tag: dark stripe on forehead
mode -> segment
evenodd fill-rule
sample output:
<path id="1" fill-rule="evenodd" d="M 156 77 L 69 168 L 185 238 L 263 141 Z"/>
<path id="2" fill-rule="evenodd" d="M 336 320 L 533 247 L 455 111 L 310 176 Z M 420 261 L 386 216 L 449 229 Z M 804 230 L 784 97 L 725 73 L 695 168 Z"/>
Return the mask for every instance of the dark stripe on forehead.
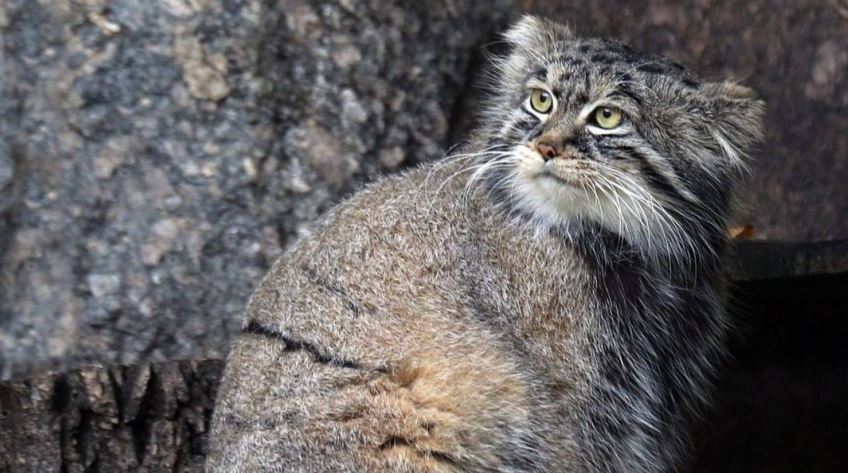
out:
<path id="1" fill-rule="evenodd" d="M 610 65 L 618 62 L 621 58 L 608 54 L 598 53 L 593 55 L 589 58 L 593 63 Z"/>
<path id="2" fill-rule="evenodd" d="M 592 81 L 591 80 L 590 73 L 588 70 L 583 72 L 583 91 L 587 91 L 591 90 Z"/>
<path id="3" fill-rule="evenodd" d="M 696 89 L 701 87 L 701 84 L 695 80 L 689 77 L 684 77 L 681 81 L 684 86 L 691 88 Z"/>
<path id="4" fill-rule="evenodd" d="M 667 74 L 670 72 L 668 68 L 654 62 L 650 62 L 648 63 L 642 64 L 637 67 L 639 71 L 651 74 Z"/>
<path id="5" fill-rule="evenodd" d="M 633 66 L 644 62 L 646 58 L 644 56 L 640 56 L 635 54 L 627 54 L 622 57 L 622 61 L 629 66 Z"/>
<path id="6" fill-rule="evenodd" d="M 540 81 L 544 82 L 547 80 L 548 70 L 546 67 L 540 67 L 536 69 L 532 72 L 532 77 Z"/>
<path id="7" fill-rule="evenodd" d="M 673 62 L 669 65 L 673 68 L 678 72 L 683 73 L 686 71 L 686 68 L 682 65 L 681 64 L 676 62 Z"/>

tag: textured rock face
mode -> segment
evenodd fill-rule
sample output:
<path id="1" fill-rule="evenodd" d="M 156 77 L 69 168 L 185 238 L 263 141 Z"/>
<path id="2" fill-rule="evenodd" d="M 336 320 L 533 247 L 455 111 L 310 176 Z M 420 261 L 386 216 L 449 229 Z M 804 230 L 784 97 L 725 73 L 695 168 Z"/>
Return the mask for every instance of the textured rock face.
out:
<path id="1" fill-rule="evenodd" d="M 12 0 L 0 3 L 2 33 L 0 151 L 0 376 L 98 359 L 120 362 L 223 354 L 249 293 L 272 260 L 331 204 L 373 177 L 442 155 L 447 144 L 453 106 L 464 89 L 468 64 L 475 48 L 505 21 L 505 4 L 459 1 L 437 8 L 426 1 L 399 7 L 381 1 L 281 1 L 168 0 L 162 2 L 78 0 Z"/>
<path id="2" fill-rule="evenodd" d="M 479 66 L 480 48 L 521 9 L 565 20 L 580 34 L 615 36 L 641 49 L 669 55 L 711 78 L 735 77 L 758 90 L 769 104 L 768 140 L 753 171 L 750 220 L 761 237 L 806 240 L 848 237 L 848 116 L 848 39 L 844 33 L 848 9 L 837 0 L 731 2 L 706 0 L 687 2 L 644 1 L 568 2 L 536 0 L 382 2 L 377 0 L 267 1 L 190 0 L 4 0 L 0 8 L 0 377 L 91 361 L 120 362 L 223 355 L 249 293 L 273 259 L 307 229 L 310 221 L 363 182 L 439 156 L 465 131 L 476 97 L 466 93 Z"/>

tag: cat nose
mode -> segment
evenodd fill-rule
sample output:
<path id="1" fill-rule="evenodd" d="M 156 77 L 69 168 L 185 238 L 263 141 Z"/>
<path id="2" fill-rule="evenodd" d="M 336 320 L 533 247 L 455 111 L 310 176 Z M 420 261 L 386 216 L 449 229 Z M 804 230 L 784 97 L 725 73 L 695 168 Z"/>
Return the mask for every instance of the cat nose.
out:
<path id="1" fill-rule="evenodd" d="M 542 157 L 546 161 L 557 157 L 561 155 L 561 149 L 550 144 L 546 142 L 540 142 L 536 144 L 536 150 Z"/>

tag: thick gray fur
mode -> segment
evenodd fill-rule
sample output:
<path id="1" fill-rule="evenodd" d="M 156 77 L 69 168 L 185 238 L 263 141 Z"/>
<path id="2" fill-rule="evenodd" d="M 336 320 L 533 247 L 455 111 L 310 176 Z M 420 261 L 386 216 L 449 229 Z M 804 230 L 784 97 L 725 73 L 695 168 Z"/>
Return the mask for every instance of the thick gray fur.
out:
<path id="1" fill-rule="evenodd" d="M 526 16 L 504 35 L 510 52 L 494 60 L 491 95 L 478 129 L 462 153 L 372 185 L 331 211 L 315 230 L 275 264 L 249 302 L 244 331 L 233 346 L 221 386 L 212 429 L 208 465 L 210 472 L 355 472 L 672 472 L 684 455 L 687 425 L 705 404 L 716 365 L 722 360 L 728 323 L 723 308 L 721 263 L 732 186 L 742 172 L 749 148 L 760 138 L 763 106 L 747 88 L 727 83 L 706 83 L 666 59 L 641 55 L 611 40 L 575 39 L 564 26 Z M 591 104 L 618 107 L 626 116 L 612 135 L 590 124 Z M 544 88 L 556 98 L 556 107 L 548 115 L 535 114 L 526 101 L 532 88 Z M 537 151 L 542 141 L 563 152 L 548 164 Z"/>

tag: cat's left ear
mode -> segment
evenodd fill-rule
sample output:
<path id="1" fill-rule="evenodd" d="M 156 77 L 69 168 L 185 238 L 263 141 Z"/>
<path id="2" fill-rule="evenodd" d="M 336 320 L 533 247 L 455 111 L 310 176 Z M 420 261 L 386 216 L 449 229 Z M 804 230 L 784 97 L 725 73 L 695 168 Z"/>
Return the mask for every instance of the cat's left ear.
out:
<path id="1" fill-rule="evenodd" d="M 504 33 L 504 37 L 508 43 L 520 49 L 535 51 L 553 43 L 567 39 L 572 38 L 573 34 L 569 28 L 564 25 L 539 17 L 529 14 L 525 14 Z"/>
<path id="2" fill-rule="evenodd" d="M 762 141 L 764 137 L 764 125 L 763 121 L 766 109 L 764 101 L 760 100 L 752 89 L 731 82 L 707 83 L 704 91 L 710 99 L 711 134 L 722 154 L 734 167 L 741 168 L 745 166 L 745 161 L 754 146 Z"/>

